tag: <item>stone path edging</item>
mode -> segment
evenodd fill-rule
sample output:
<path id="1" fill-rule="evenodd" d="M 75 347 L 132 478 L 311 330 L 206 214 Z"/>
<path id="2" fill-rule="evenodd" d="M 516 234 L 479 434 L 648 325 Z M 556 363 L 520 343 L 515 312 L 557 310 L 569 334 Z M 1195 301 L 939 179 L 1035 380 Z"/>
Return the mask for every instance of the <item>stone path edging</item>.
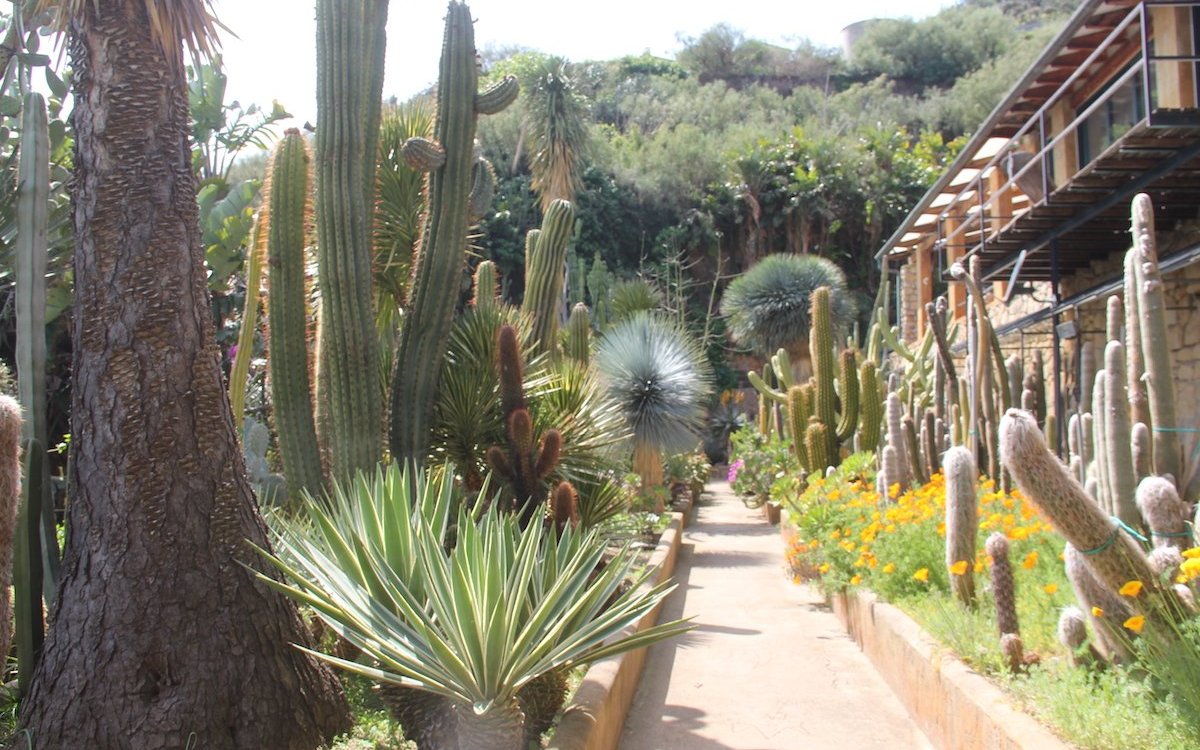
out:
<path id="1" fill-rule="evenodd" d="M 618 745 L 628 711 L 637 688 L 646 658 L 646 647 L 595 663 L 587 671 L 571 702 L 550 738 L 547 750 L 615 750 Z M 687 516 L 693 507 L 690 502 L 684 513 L 674 513 L 671 523 L 662 534 L 647 564 L 658 571 L 653 580 L 656 585 L 673 574 Z M 646 629 L 658 623 L 662 602 L 635 625 L 622 632 L 622 636 Z"/>
<path id="2" fill-rule="evenodd" d="M 881 601 L 869 591 L 840 592 L 831 597 L 835 613 L 932 743 L 948 750 L 1069 750 L 1072 746 L 1065 743 L 1039 722 L 1012 705 L 1012 700 L 999 688 L 938 645 L 917 623 L 896 607 Z"/>

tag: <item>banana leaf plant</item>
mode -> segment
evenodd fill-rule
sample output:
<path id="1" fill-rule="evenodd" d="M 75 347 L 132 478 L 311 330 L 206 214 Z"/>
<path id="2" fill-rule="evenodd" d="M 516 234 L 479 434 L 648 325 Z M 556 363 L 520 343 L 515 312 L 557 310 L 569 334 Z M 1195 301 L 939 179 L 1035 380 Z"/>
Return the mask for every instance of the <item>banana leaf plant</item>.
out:
<path id="1" fill-rule="evenodd" d="M 393 467 L 336 491 L 328 504 L 310 503 L 308 523 L 284 524 L 277 539 L 277 554 L 262 552 L 289 580 L 285 583 L 263 574 L 264 581 L 297 601 L 313 608 L 324 622 L 370 658 L 353 661 L 315 652 L 316 656 L 339 667 L 382 683 L 416 688 L 447 698 L 454 708 L 458 745 L 463 750 L 516 750 L 522 746 L 524 718 L 516 695 L 523 685 L 552 670 L 593 662 L 687 632 L 690 626 L 682 621 L 668 622 L 634 633 L 625 630 L 654 609 L 675 586 L 647 583 L 652 570 L 631 577 L 636 555 L 626 546 L 610 558 L 606 544 L 595 530 L 568 529 L 560 536 L 538 523 L 521 530 L 516 517 L 491 509 L 473 514 L 469 509 L 488 506 L 486 486 L 473 503 L 455 503 L 450 470 L 435 478 Z M 448 552 L 447 535 L 457 537 Z"/>

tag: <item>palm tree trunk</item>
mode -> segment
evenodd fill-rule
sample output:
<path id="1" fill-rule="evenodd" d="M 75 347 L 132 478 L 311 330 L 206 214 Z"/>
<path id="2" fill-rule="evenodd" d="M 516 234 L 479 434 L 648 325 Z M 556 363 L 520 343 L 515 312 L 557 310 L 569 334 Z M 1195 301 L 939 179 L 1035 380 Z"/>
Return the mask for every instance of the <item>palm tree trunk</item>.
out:
<path id="1" fill-rule="evenodd" d="M 70 26 L 76 148 L 73 200 L 76 235 L 70 528 L 57 610 L 20 719 L 38 748 L 174 748 L 310 750 L 348 726 L 346 702 L 332 674 L 290 644 L 309 642 L 296 611 L 245 567 L 261 565 L 246 541 L 267 547 L 266 531 L 249 488 L 225 390 L 209 309 L 190 156 L 187 87 L 178 43 L 170 57 L 152 33 L 145 0 L 107 0 L 102 3 L 81 2 Z"/>

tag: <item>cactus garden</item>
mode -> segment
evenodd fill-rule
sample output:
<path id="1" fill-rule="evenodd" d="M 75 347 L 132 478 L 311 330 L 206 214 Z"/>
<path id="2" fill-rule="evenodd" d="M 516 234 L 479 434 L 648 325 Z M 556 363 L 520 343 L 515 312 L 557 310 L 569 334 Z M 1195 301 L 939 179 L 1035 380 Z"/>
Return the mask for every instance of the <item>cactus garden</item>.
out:
<path id="1" fill-rule="evenodd" d="M 222 58 L 244 10 L 209 0 L 23 0 L 0 12 L 0 747 L 209 748 L 216 750 L 464 750 L 866 747 L 973 747 L 937 734 L 870 650 L 852 611 L 899 612 L 926 652 L 890 655 L 912 674 L 958 659 L 1046 736 L 1085 749 L 1190 747 L 1200 741 L 1200 389 L 1200 309 L 1189 264 L 1200 259 L 1200 231 L 1145 174 L 1099 199 L 1125 250 L 1089 254 L 1098 289 L 1061 291 L 1059 265 L 1083 256 L 1064 246 L 1085 219 L 1044 212 L 1062 225 L 1009 266 L 986 240 L 969 252 L 951 242 L 963 221 L 996 230 L 1038 214 L 1069 159 L 1120 157 L 1121 137 L 1157 139 L 1167 126 L 1101 121 L 1086 101 L 1080 137 L 1030 161 L 1028 128 L 1004 150 L 972 155 L 970 135 L 1047 42 L 1078 32 L 1099 3 L 965 0 L 844 26 L 841 48 L 807 38 L 793 49 L 746 37 L 727 21 L 678 42 L 678 52 L 575 61 L 484 36 L 495 12 L 448 0 L 437 27 L 386 0 L 313 0 L 311 64 L 287 66 L 310 89 L 314 112 L 244 103 L 231 94 L 247 72 Z M 1155 54 L 1128 68 L 1160 88 L 1180 78 L 1148 67 L 1196 63 L 1175 4 L 1129 4 Z M 426 88 L 396 92 L 394 62 L 412 67 L 415 38 L 441 40 Z M 983 160 L 972 207 L 959 217 L 936 194 Z M 1137 98 L 1175 121 L 1199 105 L 1158 91 L 1110 102 L 1106 118 Z M 875 252 L 913 234 L 914 216 L 942 208 L 927 244 Z M 957 725 L 956 709 L 920 695 L 934 725 Z M 1019 184 L 1024 192 L 1000 214 L 983 199 Z"/>

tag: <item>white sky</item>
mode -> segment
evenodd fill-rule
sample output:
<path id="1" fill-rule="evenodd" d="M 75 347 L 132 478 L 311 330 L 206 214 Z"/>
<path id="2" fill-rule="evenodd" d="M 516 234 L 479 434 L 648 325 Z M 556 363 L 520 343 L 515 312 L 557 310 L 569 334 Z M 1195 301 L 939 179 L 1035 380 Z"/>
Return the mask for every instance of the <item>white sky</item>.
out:
<path id="1" fill-rule="evenodd" d="M 579 2 L 556 0 L 472 0 L 469 4 L 476 21 L 476 46 L 480 49 L 517 45 L 563 56 L 572 61 L 608 59 L 647 51 L 670 58 L 681 49 L 679 36 L 695 38 L 719 23 L 727 23 L 748 37 L 794 48 L 805 37 L 822 46 L 840 46 L 840 29 L 856 21 L 874 17 L 925 17 L 954 4 L 954 0 L 611 0 Z M 224 58 L 229 79 L 227 99 L 268 106 L 275 98 L 301 121 L 315 121 L 314 0 L 212 0 L 217 16 L 238 38 L 224 35 Z M 389 13 L 387 63 L 384 95 L 404 99 L 427 88 L 436 78 L 447 3 L 442 0 L 393 0 Z"/>

